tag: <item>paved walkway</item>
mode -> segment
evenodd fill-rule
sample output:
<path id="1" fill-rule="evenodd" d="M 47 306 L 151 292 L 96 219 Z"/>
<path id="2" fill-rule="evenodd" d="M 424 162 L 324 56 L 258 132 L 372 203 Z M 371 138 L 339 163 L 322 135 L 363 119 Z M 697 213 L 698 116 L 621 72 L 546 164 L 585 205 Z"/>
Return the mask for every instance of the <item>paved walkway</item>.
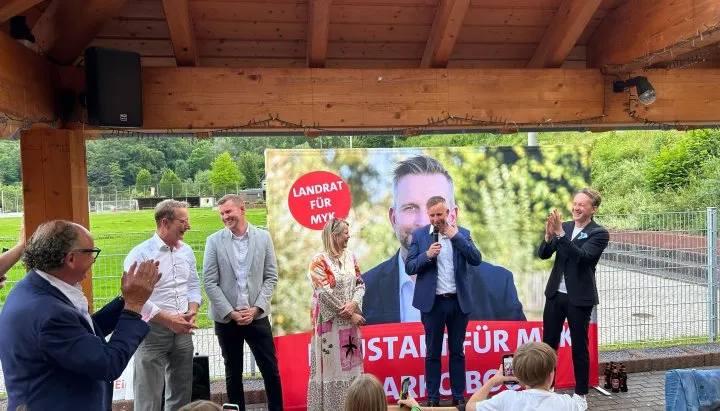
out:
<path id="1" fill-rule="evenodd" d="M 650 372 L 632 373 L 628 375 L 628 392 L 624 393 L 613 393 L 609 396 L 602 394 L 596 390 L 591 388 L 590 392 L 587 397 L 589 410 L 594 411 L 645 411 L 652 410 L 665 411 L 664 392 L 664 383 L 665 371 Z M 257 404 L 247 408 L 254 410 L 267 410 L 266 404 Z M 572 391 L 566 391 L 564 390 L 559 392 L 572 394 Z M 705 368 L 718 368 L 716 367 L 702 367 Z"/>
<path id="2" fill-rule="evenodd" d="M 624 393 L 612 393 L 608 397 L 591 388 L 587 398 L 590 411 L 610 411 L 625 410 L 630 411 L 665 410 L 664 395 L 664 379 L 665 371 L 654 371 L 652 372 L 645 372 L 628 374 L 628 392 Z M 256 411 L 267 410 L 266 404 L 247 405 L 247 409 Z M 0 400 L 0 410 L 6 410 L 6 405 L 4 400 Z M 718 368 L 716 367 L 702 367 L 705 368 Z"/>
<path id="3" fill-rule="evenodd" d="M 626 410 L 630 411 L 665 410 L 664 393 L 664 381 L 665 371 L 654 371 L 628 374 L 628 392 L 613 393 L 609 396 L 602 394 L 596 390 L 591 388 L 587 397 L 588 403 L 588 409 L 594 411 Z M 572 390 L 566 393 L 572 394 Z"/>

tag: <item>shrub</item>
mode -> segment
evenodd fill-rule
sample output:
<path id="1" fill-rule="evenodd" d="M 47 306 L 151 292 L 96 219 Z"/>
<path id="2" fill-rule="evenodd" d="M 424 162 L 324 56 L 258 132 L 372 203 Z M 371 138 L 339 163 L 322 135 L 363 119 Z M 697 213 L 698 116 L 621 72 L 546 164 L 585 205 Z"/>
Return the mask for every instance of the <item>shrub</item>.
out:
<path id="1" fill-rule="evenodd" d="M 702 171 L 704 165 L 714 157 L 717 157 L 720 152 L 720 133 L 716 130 L 694 130 L 684 134 L 679 140 L 672 142 L 665 141 L 656 155 L 650 159 L 646 174 L 647 186 L 653 191 L 658 193 L 670 189 L 677 189 L 688 186 Z"/>

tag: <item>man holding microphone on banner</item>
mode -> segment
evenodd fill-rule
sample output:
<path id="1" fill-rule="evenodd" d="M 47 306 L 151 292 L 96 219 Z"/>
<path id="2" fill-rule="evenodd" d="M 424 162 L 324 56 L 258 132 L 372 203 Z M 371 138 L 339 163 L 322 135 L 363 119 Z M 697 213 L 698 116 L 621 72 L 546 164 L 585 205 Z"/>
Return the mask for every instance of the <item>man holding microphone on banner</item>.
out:
<path id="1" fill-rule="evenodd" d="M 583 411 L 588 408 L 585 396 L 588 392 L 590 366 L 588 333 L 591 314 L 594 306 L 599 303 L 595 277 L 597 264 L 609 241 L 609 234 L 607 230 L 592 219 L 601 202 L 600 192 L 586 187 L 575 195 L 572 206 L 573 221 L 562 222 L 562 216 L 556 208 L 547 216 L 545 235 L 538 251 L 538 256 L 542 259 L 548 259 L 556 252 L 556 258 L 545 291 L 546 301 L 543 314 L 543 341 L 557 351 L 559 345 L 565 319 L 568 321 L 572 343 L 572 357 L 576 384 L 573 398 Z"/>
<path id="2" fill-rule="evenodd" d="M 467 265 L 478 266 L 481 262 L 481 254 L 473 242 L 467 229 L 448 224 L 449 211 L 445 198 L 433 195 L 426 204 L 430 224 L 413 231 L 405 267 L 408 275 L 417 275 L 413 301 L 413 306 L 421 311 L 421 321 L 424 325 L 426 348 L 425 370 L 429 406 L 439 406 L 439 391 L 441 379 L 441 357 L 445 328 L 447 325 L 448 334 L 450 386 L 454 405 L 464 404 L 465 380 L 465 359 L 463 344 L 472 304 L 468 278 Z"/>
<path id="3" fill-rule="evenodd" d="M 459 217 L 460 210 L 455 200 L 453 179 L 445 167 L 436 159 L 427 155 L 417 155 L 398 162 L 393 170 L 392 202 L 388 213 L 389 221 L 399 245 L 399 249 L 394 255 L 363 274 L 366 289 L 363 313 L 368 325 L 404 322 L 420 322 L 420 313 L 412 304 L 416 277 L 408 275 L 405 271 L 405 262 L 413 230 L 430 223 L 425 208 L 428 199 L 435 194 L 446 199 L 449 212 L 447 222 L 454 226 Z M 485 259 L 480 265 L 467 267 L 473 301 L 469 320 L 510 320 L 525 321 L 526 317 L 515 286 L 512 272 L 503 267 L 491 264 Z"/>

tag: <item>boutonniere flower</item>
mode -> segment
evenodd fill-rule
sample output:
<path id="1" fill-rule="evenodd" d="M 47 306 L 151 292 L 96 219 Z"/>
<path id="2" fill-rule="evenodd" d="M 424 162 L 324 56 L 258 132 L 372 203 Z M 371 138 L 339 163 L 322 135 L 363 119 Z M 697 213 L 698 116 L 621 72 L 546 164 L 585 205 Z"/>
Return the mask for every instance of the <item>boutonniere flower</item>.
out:
<path id="1" fill-rule="evenodd" d="M 588 237 L 587 233 L 583 232 L 581 232 L 578 236 L 579 241 L 580 239 L 584 239 Z"/>

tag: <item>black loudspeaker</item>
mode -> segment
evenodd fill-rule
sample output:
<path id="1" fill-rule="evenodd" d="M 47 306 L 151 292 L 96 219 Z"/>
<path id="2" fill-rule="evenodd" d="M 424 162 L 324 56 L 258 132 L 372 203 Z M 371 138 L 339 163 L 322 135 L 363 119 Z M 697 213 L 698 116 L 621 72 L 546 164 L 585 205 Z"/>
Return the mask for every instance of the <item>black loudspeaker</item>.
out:
<path id="1" fill-rule="evenodd" d="M 137 53 L 98 47 L 88 47 L 84 54 L 87 92 L 86 99 L 88 118 L 88 122 L 93 125 L 123 127 L 139 127 L 143 125 L 142 108 L 142 96 L 140 55 Z"/>
<path id="2" fill-rule="evenodd" d="M 192 392 L 191 397 L 192 401 L 199 400 L 210 400 L 211 398 L 209 371 L 209 356 L 196 354 L 193 358 L 193 371 Z"/>
<path id="3" fill-rule="evenodd" d="M 55 114 L 57 119 L 65 122 L 69 121 L 75 106 L 75 104 L 77 97 L 75 91 L 71 90 L 59 90 L 55 92 Z"/>

